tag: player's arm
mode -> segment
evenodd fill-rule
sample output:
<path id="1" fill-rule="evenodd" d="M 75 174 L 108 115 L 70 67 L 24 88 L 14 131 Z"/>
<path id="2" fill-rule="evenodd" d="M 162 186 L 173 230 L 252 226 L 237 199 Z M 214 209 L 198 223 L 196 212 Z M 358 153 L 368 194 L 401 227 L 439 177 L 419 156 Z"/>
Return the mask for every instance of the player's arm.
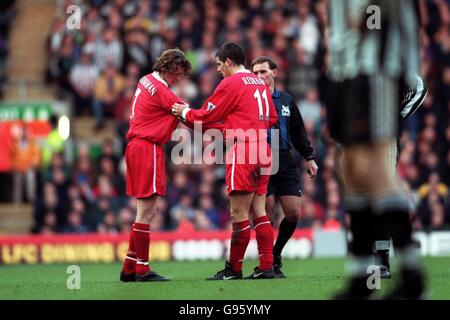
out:
<path id="1" fill-rule="evenodd" d="M 294 101 L 292 101 L 290 111 L 291 112 L 290 117 L 290 127 L 289 125 L 291 140 L 294 147 L 307 161 L 315 159 L 314 150 L 307 136 L 307 133 L 305 128 L 303 119 L 301 115 L 297 106 Z"/>
<path id="2" fill-rule="evenodd" d="M 188 106 L 188 104 L 179 97 L 176 95 L 171 91 L 166 91 L 163 93 L 161 93 L 161 99 L 164 103 L 161 104 L 162 109 L 163 108 L 173 115 L 172 110 L 172 106 L 175 104 L 184 105 Z M 224 127 L 222 123 L 217 122 L 215 123 L 202 124 L 202 132 L 209 129 L 214 129 L 223 130 Z M 190 128 L 194 129 L 194 125 L 193 123 L 189 123 L 185 121 L 180 117 L 176 117 L 184 124 Z"/>
<path id="3" fill-rule="evenodd" d="M 290 127 L 290 131 L 291 139 L 292 143 L 297 151 L 306 159 L 307 163 L 307 172 L 310 178 L 314 178 L 317 174 L 318 170 L 318 167 L 315 161 L 314 149 L 308 139 L 303 120 L 298 108 L 296 104 L 291 100 L 291 104 Z"/>
<path id="4" fill-rule="evenodd" d="M 156 93 L 161 95 L 160 98 L 161 103 L 162 101 L 161 107 L 165 109 L 168 112 L 172 114 L 171 109 L 172 111 L 172 105 L 176 103 L 179 104 L 183 105 L 187 105 L 185 101 L 184 101 L 169 89 L 170 90 L 166 90 Z"/>
<path id="5" fill-rule="evenodd" d="M 193 123 L 197 121 L 207 124 L 208 123 L 215 123 L 224 118 L 227 113 L 229 113 L 236 104 L 237 95 L 235 92 L 231 81 L 225 81 L 229 79 L 226 79 L 221 82 L 212 95 L 208 98 L 200 109 L 196 110 L 186 107 L 181 112 L 181 118 L 187 122 L 185 123 Z M 177 116 L 179 111 L 175 111 Z"/>

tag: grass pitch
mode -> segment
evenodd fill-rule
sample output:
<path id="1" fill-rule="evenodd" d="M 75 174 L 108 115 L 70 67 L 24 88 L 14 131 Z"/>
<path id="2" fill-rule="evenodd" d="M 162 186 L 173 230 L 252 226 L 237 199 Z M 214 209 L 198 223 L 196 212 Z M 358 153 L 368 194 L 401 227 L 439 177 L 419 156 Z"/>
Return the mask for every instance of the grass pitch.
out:
<path id="1" fill-rule="evenodd" d="M 328 299 L 337 291 L 344 287 L 345 279 L 345 259 L 319 259 L 291 260 L 285 259 L 283 269 L 288 279 L 227 281 L 205 281 L 204 279 L 223 268 L 223 262 L 215 261 L 175 262 L 152 262 L 152 268 L 173 281 L 162 283 L 122 283 L 118 280 L 121 264 L 80 264 L 81 274 L 81 288 L 72 290 L 67 289 L 66 283 L 70 274 L 66 273 L 68 265 L 34 265 L 0 266 L 0 299 L 48 299 L 52 300 L 81 299 L 103 300 L 116 299 L 182 300 L 293 300 Z M 428 296 L 432 299 L 450 299 L 450 257 L 436 258 L 427 257 L 423 260 L 427 274 Z M 398 277 L 394 271 L 393 279 L 381 281 L 381 295 L 389 291 Z M 250 274 L 257 261 L 244 261 L 244 276 Z"/>

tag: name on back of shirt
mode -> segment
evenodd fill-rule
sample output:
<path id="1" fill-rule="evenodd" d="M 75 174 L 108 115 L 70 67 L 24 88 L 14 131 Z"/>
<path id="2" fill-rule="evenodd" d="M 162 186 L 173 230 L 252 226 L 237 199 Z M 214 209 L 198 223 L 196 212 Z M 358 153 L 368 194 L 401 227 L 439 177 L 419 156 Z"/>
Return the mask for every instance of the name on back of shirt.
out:
<path id="1" fill-rule="evenodd" d="M 245 85 L 255 85 L 253 84 L 261 85 L 265 85 L 265 83 L 262 79 L 251 77 L 244 77 L 240 78 L 242 79 Z"/>
<path id="2" fill-rule="evenodd" d="M 150 80 L 145 77 L 142 77 L 139 82 L 148 92 L 152 97 L 157 91 L 156 87 L 155 86 Z"/>

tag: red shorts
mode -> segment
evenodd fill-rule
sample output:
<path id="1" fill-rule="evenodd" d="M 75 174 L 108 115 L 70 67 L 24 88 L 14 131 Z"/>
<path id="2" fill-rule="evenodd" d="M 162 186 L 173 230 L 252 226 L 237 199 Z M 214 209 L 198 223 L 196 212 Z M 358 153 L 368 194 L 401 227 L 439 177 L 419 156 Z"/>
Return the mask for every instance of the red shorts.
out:
<path id="1" fill-rule="evenodd" d="M 134 139 L 128 143 L 126 150 L 126 192 L 128 196 L 132 196 L 138 198 L 147 198 L 154 194 L 165 195 L 166 189 L 166 179 L 165 160 L 164 149 L 158 145 L 142 139 Z"/>
<path id="2" fill-rule="evenodd" d="M 241 191 L 254 192 L 259 195 L 266 194 L 269 181 L 270 180 L 271 156 L 270 146 L 268 144 L 266 150 L 266 159 L 261 159 L 260 156 L 255 156 L 258 152 L 249 148 L 248 144 L 240 144 L 235 145 L 227 154 L 226 175 L 226 187 L 229 194 L 233 191 Z M 243 152 L 244 148 L 246 152 L 242 157 L 238 155 Z M 266 148 L 264 144 L 262 148 Z"/>

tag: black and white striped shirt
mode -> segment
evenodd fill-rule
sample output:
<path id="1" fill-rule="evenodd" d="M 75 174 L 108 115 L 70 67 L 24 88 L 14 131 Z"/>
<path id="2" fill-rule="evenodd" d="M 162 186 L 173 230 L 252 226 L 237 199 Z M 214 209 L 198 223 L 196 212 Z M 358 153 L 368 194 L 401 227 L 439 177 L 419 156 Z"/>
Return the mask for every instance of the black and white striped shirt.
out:
<path id="1" fill-rule="evenodd" d="M 340 81 L 356 78 L 361 75 L 371 76 L 380 74 L 391 79 L 397 79 L 404 76 L 406 81 L 411 83 L 415 82 L 415 75 L 419 73 L 419 49 L 418 16 L 414 0 L 330 0 L 329 9 L 329 40 L 330 60 L 329 75 L 331 80 Z"/>

